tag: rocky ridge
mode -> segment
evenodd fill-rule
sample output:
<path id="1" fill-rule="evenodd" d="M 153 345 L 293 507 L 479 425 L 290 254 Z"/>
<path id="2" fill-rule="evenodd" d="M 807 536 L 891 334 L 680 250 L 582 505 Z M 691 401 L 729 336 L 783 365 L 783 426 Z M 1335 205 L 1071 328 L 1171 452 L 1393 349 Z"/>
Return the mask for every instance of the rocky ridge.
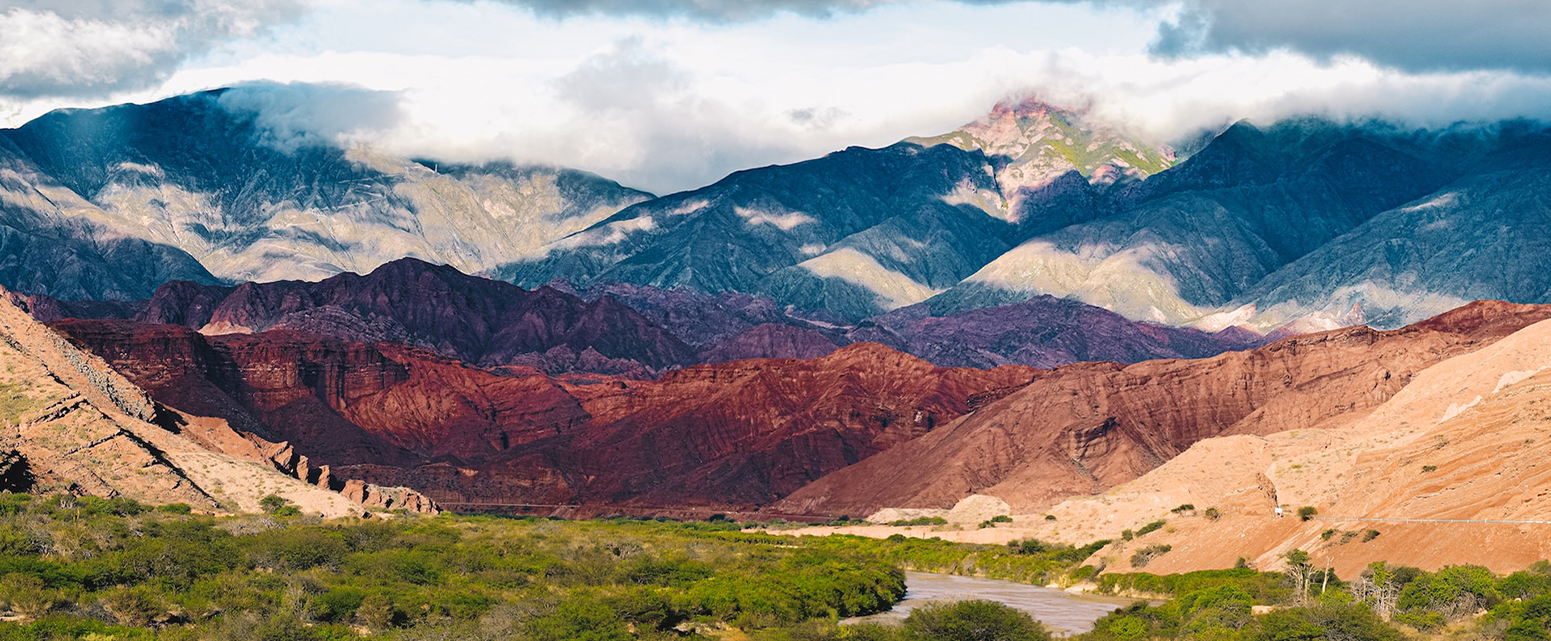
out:
<path id="1" fill-rule="evenodd" d="M 59 491 L 105 497 L 126 496 L 150 504 L 181 502 L 203 511 L 259 511 L 258 500 L 269 493 L 278 494 L 308 510 L 330 515 L 362 514 L 362 509 L 331 490 L 327 470 L 309 475 L 307 459 L 287 456 L 288 447 L 234 431 L 224 423 L 185 415 L 163 407 L 96 356 L 79 349 L 8 302 L 0 301 L 0 360 L 6 364 L 0 383 L 4 393 L 0 448 L 4 453 L 6 491 Z M 435 512 L 435 505 L 411 490 L 372 487 L 370 493 L 395 495 L 393 508 Z"/>
<path id="2" fill-rule="evenodd" d="M 922 434 L 1029 382 L 1039 371 L 1026 368 L 944 369 L 876 344 L 853 345 L 817 359 L 748 360 L 680 369 L 651 382 L 596 375 L 553 377 L 525 368 L 477 369 L 416 348 L 389 343 L 355 344 L 285 331 L 205 336 L 186 328 L 119 321 L 70 320 L 56 327 L 103 357 L 167 405 L 194 414 L 213 416 L 290 443 L 313 462 L 327 463 L 336 477 L 415 487 L 443 504 L 488 503 L 751 506 L 766 503 L 823 475 Z"/>

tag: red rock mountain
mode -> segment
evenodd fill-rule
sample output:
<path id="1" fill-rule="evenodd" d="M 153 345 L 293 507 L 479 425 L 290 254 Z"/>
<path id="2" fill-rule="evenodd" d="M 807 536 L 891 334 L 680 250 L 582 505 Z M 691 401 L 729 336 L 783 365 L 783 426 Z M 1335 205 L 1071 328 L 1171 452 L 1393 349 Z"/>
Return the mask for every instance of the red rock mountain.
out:
<path id="1" fill-rule="evenodd" d="M 544 286 L 531 292 L 510 284 L 464 274 L 451 267 L 406 258 L 383 265 L 365 276 L 345 273 L 317 282 L 286 281 L 244 284 L 232 289 L 178 281 L 159 288 L 136 321 L 178 325 L 211 333 L 248 333 L 282 328 L 358 342 L 394 341 L 417 345 L 469 363 L 489 365 L 513 364 L 526 354 L 549 354 L 552 358 L 592 351 L 608 359 L 631 361 L 655 370 L 696 361 L 693 349 L 617 300 L 605 296 L 590 302 Z"/>
<path id="2" fill-rule="evenodd" d="M 1068 496 L 1093 494 L 1143 475 L 1204 438 L 1242 434 L 1267 434 L 1291 429 L 1337 427 L 1356 420 L 1398 392 L 1418 372 L 1449 357 L 1477 350 L 1508 334 L 1551 316 L 1551 306 L 1527 306 L 1487 301 L 1472 304 L 1416 325 L 1389 332 L 1357 327 L 1288 339 L 1257 350 L 1226 353 L 1209 359 L 1149 361 L 1128 366 L 1098 363 L 1061 367 L 991 405 L 924 436 L 825 477 L 785 498 L 777 507 L 792 512 L 866 514 L 883 507 L 948 507 L 970 494 L 990 494 L 1008 501 L 1016 512 L 1036 512 Z"/>
<path id="3" fill-rule="evenodd" d="M 593 375 L 554 378 L 528 368 L 477 369 L 419 348 L 389 343 L 349 343 L 286 330 L 206 336 L 185 327 L 102 320 L 66 320 L 56 325 L 166 404 L 193 414 L 219 417 L 272 440 L 288 442 L 317 464 L 328 464 L 336 475 L 379 483 L 405 483 L 444 503 L 501 503 L 749 506 L 767 503 L 833 471 L 921 435 L 1036 378 L 1031 368 L 945 369 L 876 344 L 857 344 L 813 360 L 750 360 L 680 369 L 652 382 Z"/>

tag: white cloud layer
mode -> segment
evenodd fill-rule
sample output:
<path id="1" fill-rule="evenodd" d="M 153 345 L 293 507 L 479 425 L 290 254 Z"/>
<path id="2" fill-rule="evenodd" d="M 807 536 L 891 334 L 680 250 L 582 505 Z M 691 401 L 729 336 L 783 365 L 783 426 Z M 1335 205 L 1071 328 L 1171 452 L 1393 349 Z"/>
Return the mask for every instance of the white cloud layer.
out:
<path id="1" fill-rule="evenodd" d="M 45 97 L 89 97 L 120 90 L 145 88 L 165 78 L 190 56 L 200 54 L 227 40 L 252 36 L 269 26 L 296 18 L 302 10 L 301 0 L 81 0 L 62 2 L 22 0 L 0 10 L 0 95 L 16 98 Z"/>

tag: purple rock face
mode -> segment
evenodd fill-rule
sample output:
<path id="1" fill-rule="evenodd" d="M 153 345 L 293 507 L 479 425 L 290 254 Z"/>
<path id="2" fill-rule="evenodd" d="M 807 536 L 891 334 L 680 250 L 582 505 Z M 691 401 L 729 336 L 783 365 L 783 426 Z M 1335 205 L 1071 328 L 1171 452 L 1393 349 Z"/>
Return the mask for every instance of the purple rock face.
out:
<path id="1" fill-rule="evenodd" d="M 757 358 L 815 358 L 825 356 L 839 349 L 837 345 L 816 330 L 780 324 L 763 324 L 750 329 L 707 350 L 700 353 L 700 360 L 704 363 L 718 363 Z"/>
<path id="2" fill-rule="evenodd" d="M 1128 363 L 1167 358 L 1203 358 L 1227 351 L 1255 348 L 1266 343 L 1265 337 L 1238 329 L 1215 333 L 1131 321 L 1115 313 L 1075 301 L 1044 296 L 1022 303 L 974 310 L 943 317 L 930 316 L 925 305 L 910 306 L 870 320 L 846 335 L 851 341 L 878 341 L 944 366 L 992 367 L 1011 363 L 1045 368 L 1083 361 L 1110 361 Z"/>

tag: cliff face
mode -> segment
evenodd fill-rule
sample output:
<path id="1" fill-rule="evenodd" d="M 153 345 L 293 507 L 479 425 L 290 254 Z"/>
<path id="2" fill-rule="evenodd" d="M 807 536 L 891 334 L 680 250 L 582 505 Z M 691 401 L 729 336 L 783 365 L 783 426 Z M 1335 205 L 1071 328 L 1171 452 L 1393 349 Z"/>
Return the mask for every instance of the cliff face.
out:
<path id="1" fill-rule="evenodd" d="M 187 415 L 166 408 L 95 355 L 79 349 L 8 302 L 0 301 L 0 396 L 0 477 L 7 492 L 54 491 L 105 497 L 126 496 L 150 504 L 181 502 L 203 511 L 258 510 L 258 500 L 269 493 L 282 495 L 306 510 L 332 516 L 363 513 L 362 509 L 333 490 L 326 470 L 312 471 L 305 459 L 292 456 L 284 445 L 240 433 L 223 421 Z M 412 491 L 371 488 L 395 497 L 374 506 L 436 511 L 434 504 Z M 185 349 L 182 360 L 192 363 L 204 355 Z"/>
<path id="2" fill-rule="evenodd" d="M 284 331 L 209 336 L 174 326 L 74 320 L 57 327 L 104 357 L 171 407 L 222 418 L 286 442 L 339 476 L 418 488 L 442 502 L 567 503 L 751 505 L 769 502 L 823 475 L 921 435 L 986 402 L 1027 384 L 1038 372 L 1029 368 L 945 369 L 875 344 L 855 345 L 813 360 L 749 360 L 691 367 L 648 382 L 593 375 L 557 379 L 528 368 L 475 369 L 416 348 L 390 344 L 354 344 Z"/>
<path id="3" fill-rule="evenodd" d="M 1133 365 L 1085 364 L 1059 368 L 1023 389 L 954 423 L 802 488 L 780 503 L 782 509 L 799 512 L 866 514 L 884 507 L 948 507 L 974 493 L 996 495 L 1022 511 L 1040 510 L 1068 496 L 1093 494 L 1131 480 L 1168 461 L 1201 439 L 1238 434 L 1262 435 L 1291 429 L 1337 427 L 1357 419 L 1401 390 L 1416 373 L 1447 358 L 1479 349 L 1509 332 L 1551 316 L 1551 307 L 1487 303 L 1473 305 L 1421 325 L 1388 332 L 1353 328 L 1289 339 L 1254 351 L 1226 353 L 1210 359 L 1150 361 Z"/>

